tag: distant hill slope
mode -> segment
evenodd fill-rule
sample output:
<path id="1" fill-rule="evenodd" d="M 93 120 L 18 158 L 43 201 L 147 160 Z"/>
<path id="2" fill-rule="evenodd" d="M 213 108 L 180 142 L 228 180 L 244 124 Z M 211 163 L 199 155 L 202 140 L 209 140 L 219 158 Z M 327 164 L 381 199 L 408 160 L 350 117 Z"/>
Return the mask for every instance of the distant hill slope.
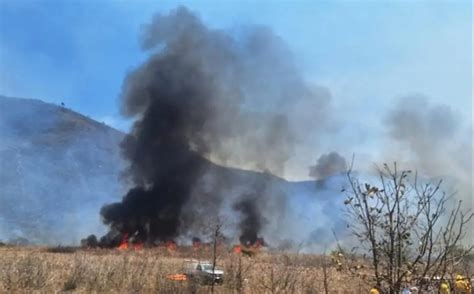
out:
<path id="1" fill-rule="evenodd" d="M 5 239 L 23 236 L 35 242 L 75 242 L 81 236 L 95 230 L 99 221 L 98 210 L 105 201 L 111 201 L 119 198 L 123 191 L 118 180 L 121 163 L 118 146 L 124 134 L 116 130 L 68 109 L 36 100 L 4 97 L 0 95 L 0 239 Z"/>
<path id="2" fill-rule="evenodd" d="M 0 96 L 0 240 L 24 237 L 35 243 L 54 244 L 77 244 L 81 238 L 91 233 L 102 234 L 105 230 L 99 218 L 99 211 L 103 204 L 119 201 L 126 191 L 119 174 L 126 166 L 120 156 L 119 144 L 123 137 L 123 133 L 66 108 L 36 100 Z M 276 241 L 289 240 L 298 243 L 304 242 L 324 245 L 333 241 L 331 229 L 339 230 L 344 225 L 338 217 L 341 200 L 340 190 L 343 180 L 337 176 L 318 182 L 292 182 L 267 174 L 224 167 L 210 163 L 208 174 L 196 194 L 208 192 L 209 183 L 218 183 L 227 197 L 222 209 L 230 211 L 236 196 L 262 177 L 267 177 L 271 186 L 272 200 L 262 203 L 262 214 L 266 220 L 264 232 L 265 238 Z M 203 203 L 203 209 L 209 209 L 214 203 Z"/>

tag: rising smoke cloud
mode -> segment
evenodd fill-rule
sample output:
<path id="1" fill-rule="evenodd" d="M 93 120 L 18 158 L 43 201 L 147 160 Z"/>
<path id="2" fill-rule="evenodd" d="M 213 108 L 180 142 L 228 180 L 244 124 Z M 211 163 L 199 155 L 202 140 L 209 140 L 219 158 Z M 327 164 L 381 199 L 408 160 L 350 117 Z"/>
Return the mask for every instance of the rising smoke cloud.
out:
<path id="1" fill-rule="evenodd" d="M 316 179 L 324 179 L 324 178 L 339 174 L 347 170 L 347 166 L 345 158 L 336 152 L 329 152 L 331 153 L 321 155 L 318 159 L 316 164 L 310 168 L 309 176 Z"/>
<path id="2" fill-rule="evenodd" d="M 300 140 L 298 128 L 307 118 L 303 115 L 297 118 L 294 110 L 310 106 L 315 110 L 310 116 L 323 112 L 328 103 L 328 96 L 315 92 L 303 81 L 292 61 L 291 55 L 283 41 L 266 28 L 262 27 L 244 29 L 236 36 L 206 27 L 197 17 L 182 6 L 166 15 L 156 14 L 143 31 L 141 48 L 150 53 L 149 59 L 127 76 L 122 89 L 123 114 L 136 120 L 132 131 L 121 144 L 124 157 L 131 163 L 125 173 L 133 186 L 120 202 L 104 206 L 101 211 L 104 223 L 110 226 L 112 232 L 135 234 L 145 241 L 151 243 L 177 237 L 188 230 L 192 223 L 202 223 L 203 204 L 212 203 L 205 215 L 218 215 L 221 203 L 233 202 L 233 211 L 240 215 L 239 227 L 242 241 L 254 243 L 263 223 L 262 198 L 275 196 L 269 192 L 271 185 L 270 177 L 263 175 L 254 178 L 255 184 L 245 189 L 236 189 L 237 183 L 231 179 L 232 191 L 218 180 L 208 179 L 216 176 L 214 164 L 209 159 L 221 164 L 241 164 L 254 170 L 278 175 L 284 172 L 285 164 L 292 155 L 295 143 Z M 325 115 L 321 115 L 320 126 L 324 125 Z"/>
<path id="3" fill-rule="evenodd" d="M 396 103 L 389 111 L 384 123 L 393 149 L 389 149 L 392 154 L 385 157 L 401 162 L 404 167 L 416 170 L 422 175 L 428 177 L 445 179 L 445 191 L 450 192 L 457 191 L 455 197 L 464 201 L 464 208 L 472 207 L 472 156 L 473 152 L 472 137 L 472 126 L 465 124 L 461 117 L 448 105 L 431 103 L 426 96 L 419 94 L 405 96 L 397 99 Z"/>
<path id="4" fill-rule="evenodd" d="M 290 159 L 297 156 L 307 159 L 319 154 L 318 141 L 334 141 L 333 149 L 350 153 L 354 139 L 335 137 L 333 123 L 339 112 L 332 109 L 329 89 L 308 84 L 302 77 L 285 42 L 265 26 L 248 27 L 230 32 L 208 28 L 196 15 L 182 7 L 165 14 L 157 14 L 142 28 L 141 45 L 149 59 L 129 73 L 124 82 L 121 97 L 123 115 L 136 120 L 133 129 L 120 146 L 128 167 L 121 182 L 116 180 L 117 171 L 122 168 L 122 162 L 114 147 L 117 141 L 98 131 L 71 132 L 71 139 L 63 140 L 64 124 L 71 121 L 54 118 L 53 111 L 25 111 L 25 107 L 3 107 L 8 110 L 0 121 L 2 133 L 2 161 L 4 168 L 1 200 L 0 239 L 23 236 L 34 242 L 68 244 L 88 232 L 101 233 L 103 228 L 97 228 L 96 210 L 102 203 L 115 201 L 128 190 L 122 200 L 105 206 L 101 210 L 102 219 L 110 230 L 105 239 L 111 242 L 119 241 L 122 232 L 138 233 L 137 237 L 149 242 L 164 240 L 178 236 L 197 237 L 201 229 L 218 216 L 230 218 L 241 240 L 254 240 L 260 233 L 272 241 L 291 241 L 298 243 L 310 237 L 312 243 L 333 242 L 329 226 L 343 230 L 342 222 L 334 219 L 334 212 L 339 212 L 341 179 L 337 177 L 326 179 L 331 185 L 315 188 L 314 182 L 290 183 L 268 175 L 284 176 Z M 472 127 L 466 127 L 453 109 L 445 105 L 434 105 L 423 95 L 411 95 L 403 98 L 387 112 L 382 110 L 385 146 L 380 157 L 368 158 L 367 163 L 398 161 L 403 168 L 410 168 L 430 177 L 450 177 L 459 197 L 472 204 Z M 335 153 L 322 154 L 310 175 L 320 179 L 344 168 L 343 159 Z M 236 169 L 221 168 L 215 164 L 258 171 L 245 174 Z M 366 138 L 382 136 L 359 130 Z M 347 114 L 337 119 L 347 123 Z M 23 132 L 36 126 L 34 133 Z M 33 135 L 32 142 L 22 140 Z M 12 146 L 21 146 L 20 150 L 13 150 Z M 59 147 L 44 141 L 55 142 Z"/>

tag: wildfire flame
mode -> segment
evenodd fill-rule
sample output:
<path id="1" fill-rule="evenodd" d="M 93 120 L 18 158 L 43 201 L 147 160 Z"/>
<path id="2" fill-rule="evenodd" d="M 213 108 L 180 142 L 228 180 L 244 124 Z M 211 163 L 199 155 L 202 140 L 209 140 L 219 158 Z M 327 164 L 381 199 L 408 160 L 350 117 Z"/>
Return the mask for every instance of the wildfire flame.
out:
<path id="1" fill-rule="evenodd" d="M 242 252 L 241 246 L 239 245 L 235 245 L 233 248 L 233 252 L 239 254 Z"/>
<path id="2" fill-rule="evenodd" d="M 233 246 L 232 251 L 237 254 L 244 254 L 250 256 L 254 255 L 255 254 L 259 251 L 261 247 L 265 246 L 265 242 L 263 238 L 258 238 L 255 242 L 254 244 L 248 245 L 243 244 L 235 245 Z"/>
<path id="3" fill-rule="evenodd" d="M 184 274 L 175 274 L 173 275 L 168 275 L 167 278 L 171 280 L 178 281 L 185 281 L 187 280 L 187 276 Z"/>
<path id="4" fill-rule="evenodd" d="M 129 247 L 129 242 L 128 244 L 129 239 L 128 237 L 128 233 L 124 233 L 122 238 L 121 242 L 118 247 L 118 250 L 123 251 L 128 249 Z"/>
<path id="5" fill-rule="evenodd" d="M 144 244 L 141 242 L 130 244 L 129 234 L 128 233 L 124 233 L 121 241 L 118 247 L 117 248 L 118 250 L 123 251 L 128 250 L 129 248 L 133 248 L 135 251 L 143 249 Z"/>

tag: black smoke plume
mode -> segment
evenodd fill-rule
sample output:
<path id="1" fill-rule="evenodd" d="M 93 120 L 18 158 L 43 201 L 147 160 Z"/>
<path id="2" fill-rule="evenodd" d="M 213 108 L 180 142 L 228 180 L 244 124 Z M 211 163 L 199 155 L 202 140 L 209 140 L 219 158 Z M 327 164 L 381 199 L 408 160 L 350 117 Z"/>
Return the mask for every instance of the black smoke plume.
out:
<path id="1" fill-rule="evenodd" d="M 115 244 L 121 234 L 134 235 L 136 239 L 150 244 L 175 238 L 184 233 L 191 234 L 192 225 L 203 223 L 203 216 L 218 215 L 220 204 L 232 194 L 234 207 L 242 218 L 240 224 L 241 240 L 246 243 L 254 243 L 262 227 L 262 213 L 258 205 L 263 197 L 272 197 L 266 191 L 265 183 L 256 188 L 237 189 L 235 179 L 224 179 L 211 160 L 219 164 L 245 167 L 258 171 L 267 171 L 278 175 L 283 173 L 285 163 L 292 155 L 298 121 L 287 113 L 292 113 L 292 107 L 309 109 L 315 107 L 319 113 L 327 103 L 327 96 L 320 97 L 307 87 L 292 63 L 287 46 L 268 29 L 260 27 L 247 30 L 233 36 L 221 30 L 209 29 L 192 13 L 182 6 L 166 15 L 155 15 L 151 23 L 143 27 L 142 48 L 150 53 L 149 60 L 128 74 L 123 86 L 121 98 L 123 114 L 135 120 L 132 131 L 121 144 L 123 155 L 130 165 L 124 174 L 133 186 L 120 202 L 104 206 L 101 211 L 103 222 L 111 228 L 101 242 L 112 240 Z M 241 190 L 235 197 L 235 190 Z"/>
<path id="2" fill-rule="evenodd" d="M 259 234 L 266 220 L 261 213 L 262 207 L 262 201 L 267 197 L 266 193 L 269 193 L 269 189 L 271 185 L 271 176 L 264 172 L 260 177 L 255 177 L 254 181 L 251 186 L 251 192 L 244 193 L 234 204 L 233 207 L 234 211 L 239 212 L 241 217 L 239 225 L 240 231 L 240 235 L 239 239 L 240 243 L 247 246 L 256 244 L 256 242 L 263 239 Z M 273 202 L 277 202 L 276 194 L 270 192 L 270 196 L 273 196 Z M 275 215 L 277 214 L 275 210 Z"/>
<path id="3" fill-rule="evenodd" d="M 255 199 L 250 197 L 241 200 L 234 205 L 234 209 L 242 214 L 242 217 L 240 225 L 241 231 L 241 235 L 239 239 L 242 244 L 247 245 L 251 245 L 255 243 L 259 237 L 258 234 L 261 228 L 261 221 L 259 213 L 255 204 Z"/>
<path id="4" fill-rule="evenodd" d="M 347 170 L 347 166 L 345 158 L 336 152 L 329 152 L 331 153 L 321 155 L 318 159 L 316 165 L 310 167 L 309 177 L 310 176 L 316 179 L 323 179 L 327 177 L 339 174 Z"/>
<path id="5" fill-rule="evenodd" d="M 173 17 L 183 16 L 186 30 L 170 32 L 166 22 L 174 19 L 160 18 L 156 26 L 162 26 L 163 31 L 157 32 L 158 36 L 152 35 L 154 26 L 149 28 L 149 38 L 145 38 L 144 46 L 149 47 L 155 42 L 152 37 L 165 38 L 165 48 L 152 56 L 146 64 L 130 74 L 125 84 L 123 96 L 124 112 L 129 115 L 139 117 L 133 127 L 133 131 L 122 143 L 123 156 L 131 162 L 127 173 L 135 185 L 120 202 L 104 206 L 101 211 L 104 223 L 123 233 L 137 233 L 147 242 L 171 239 L 177 237 L 182 208 L 187 201 L 198 178 L 206 170 L 207 161 L 203 158 L 209 151 L 209 145 L 206 137 L 214 135 L 208 128 L 216 110 L 215 99 L 215 85 L 212 74 L 206 72 L 206 65 L 199 60 L 197 50 L 203 46 L 199 37 L 205 29 L 194 17 L 184 10 L 179 10 Z"/>

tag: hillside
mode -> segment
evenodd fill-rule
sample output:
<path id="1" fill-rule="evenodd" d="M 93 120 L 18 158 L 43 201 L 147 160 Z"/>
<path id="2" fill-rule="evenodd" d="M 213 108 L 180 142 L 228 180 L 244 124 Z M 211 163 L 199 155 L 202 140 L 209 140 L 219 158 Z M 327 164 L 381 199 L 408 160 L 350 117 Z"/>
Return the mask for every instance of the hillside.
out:
<path id="1" fill-rule="evenodd" d="M 13 98 L 0 96 L 0 181 L 1 185 L 0 196 L 0 239 L 7 240 L 11 238 L 24 237 L 35 243 L 77 242 L 78 238 L 92 230 L 100 223 L 97 211 L 104 202 L 118 198 L 122 191 L 118 180 L 121 162 L 118 145 L 123 136 L 120 132 L 68 109 L 37 100 Z"/>
<path id="2" fill-rule="evenodd" d="M 79 240 L 90 233 L 103 234 L 106 228 L 100 223 L 99 211 L 103 204 L 120 200 L 126 190 L 119 176 L 125 165 L 120 156 L 119 143 L 125 134 L 66 108 L 31 99 L 12 98 L 0 96 L 0 241 L 23 237 L 35 243 L 52 244 L 77 244 Z M 333 241 L 331 229 L 340 230 L 343 226 L 341 220 L 334 217 L 334 212 L 339 210 L 342 197 L 339 192 L 342 184 L 341 177 L 335 177 L 319 182 L 292 182 L 267 174 L 218 166 L 210 162 L 208 173 L 201 181 L 193 198 L 208 192 L 209 187 L 218 183 L 226 197 L 221 209 L 224 214 L 232 209 L 234 196 L 249 188 L 252 183 L 265 180 L 272 200 L 260 203 L 262 216 L 265 221 L 263 233 L 268 240 L 281 243 L 286 240 L 296 243 L 314 243 L 322 246 Z M 204 202 L 202 209 L 209 210 L 215 203 Z"/>

